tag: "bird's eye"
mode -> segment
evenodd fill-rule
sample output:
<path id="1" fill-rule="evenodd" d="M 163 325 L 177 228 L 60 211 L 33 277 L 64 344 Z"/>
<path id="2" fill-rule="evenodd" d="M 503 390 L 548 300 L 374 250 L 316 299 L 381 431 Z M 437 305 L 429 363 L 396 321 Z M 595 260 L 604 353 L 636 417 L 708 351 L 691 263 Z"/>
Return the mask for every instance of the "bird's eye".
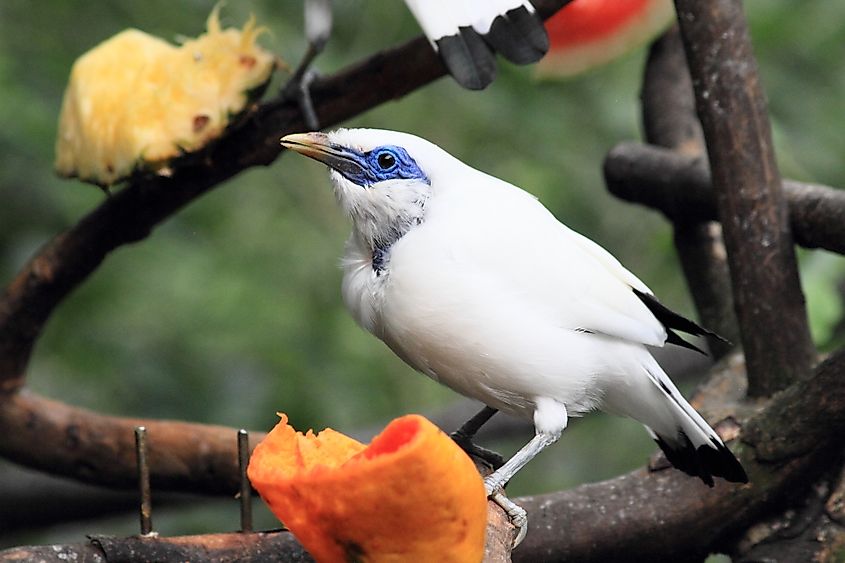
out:
<path id="1" fill-rule="evenodd" d="M 388 170 L 394 166 L 396 162 L 396 160 L 394 156 L 388 152 L 383 152 L 377 156 L 377 162 L 379 166 L 382 170 Z"/>

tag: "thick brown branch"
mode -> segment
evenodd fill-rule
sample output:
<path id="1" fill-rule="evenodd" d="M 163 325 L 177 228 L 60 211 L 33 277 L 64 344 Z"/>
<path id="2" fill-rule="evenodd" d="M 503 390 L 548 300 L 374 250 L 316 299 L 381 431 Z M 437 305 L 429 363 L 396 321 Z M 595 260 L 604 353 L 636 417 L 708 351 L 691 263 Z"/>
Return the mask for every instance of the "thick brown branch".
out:
<path id="1" fill-rule="evenodd" d="M 673 151 L 635 143 L 620 143 L 609 152 L 604 163 L 604 173 L 608 189 L 619 198 L 658 209 L 676 224 L 716 219 L 717 213 L 708 167 L 703 159 L 681 155 Z M 827 186 L 784 180 L 783 189 L 787 203 L 789 220 L 797 243 L 807 248 L 822 248 L 845 255 L 845 191 Z"/>
<path id="2" fill-rule="evenodd" d="M 641 94 L 644 133 L 648 143 L 667 148 L 674 149 L 684 154 L 695 156 L 704 154 L 705 148 L 704 136 L 696 113 L 692 84 L 688 69 L 678 28 L 674 26 L 651 45 L 645 69 Z"/>
<path id="3" fill-rule="evenodd" d="M 697 109 L 706 140 L 713 178 L 713 187 L 729 261 L 735 306 L 748 367 L 750 396 L 767 396 L 808 375 L 815 358 L 798 272 L 781 180 L 774 155 L 766 105 L 749 37 L 741 0 L 675 0 L 679 23 L 695 92 Z"/>
<path id="4" fill-rule="evenodd" d="M 274 533 L 230 533 L 175 537 L 140 537 L 118 538 L 102 536 L 95 536 L 85 543 L 54 546 L 37 546 L 21 547 L 0 551 L 0 561 L 39 561 L 61 563 L 72 561 L 95 563 L 116 561 L 133 562 L 158 561 L 203 561 L 228 562 L 242 561 L 263 562 L 312 562 L 313 560 L 287 531 Z"/>
<path id="5" fill-rule="evenodd" d="M 144 239 L 155 226 L 198 196 L 247 168 L 272 163 L 280 153 L 279 138 L 288 133 L 302 130 L 305 124 L 294 100 L 277 99 L 261 105 L 242 123 L 211 146 L 174 164 L 172 176 L 136 178 L 125 188 L 115 194 L 73 227 L 53 239 L 25 266 L 0 297 L 0 392 L 14 390 L 23 384 L 26 366 L 34 343 L 48 317 L 61 300 L 99 266 L 109 252 L 122 245 Z M 403 45 L 381 52 L 332 76 L 316 80 L 311 86 L 311 94 L 316 112 L 323 126 L 329 126 L 359 114 L 386 101 L 399 98 L 445 74 L 445 69 L 425 38 L 421 36 Z M 572 0 L 534 0 L 538 12 L 547 18 Z"/>
<path id="6" fill-rule="evenodd" d="M 314 561 L 289 532 L 273 532 L 243 533 L 226 533 L 176 537 L 134 537 L 120 538 L 105 536 L 93 536 L 89 542 L 76 544 L 19 547 L 0 551 L 0 561 L 41 561 L 45 563 L 64 563 L 71 561 L 95 563 L 111 561 L 135 562 L 160 561 L 198 561 L 231 562 L 242 561 L 275 563 L 308 562 Z M 512 528 L 502 510 L 497 506 L 491 509 L 491 524 L 488 528 L 488 543 L 484 559 L 485 563 L 506 563 L 510 561 L 512 537 Z"/>
<path id="7" fill-rule="evenodd" d="M 642 93 L 643 122 L 646 140 L 650 144 L 672 149 L 688 156 L 701 156 L 705 154 L 705 141 L 695 108 L 693 89 L 678 28 L 674 26 L 651 46 L 645 70 Z M 683 270 L 702 324 L 731 342 L 739 342 L 739 331 L 734 311 L 727 260 L 719 224 L 711 221 L 674 222 L 675 243 Z M 709 338 L 710 353 L 717 359 L 726 355 L 732 346 L 722 340 Z"/>

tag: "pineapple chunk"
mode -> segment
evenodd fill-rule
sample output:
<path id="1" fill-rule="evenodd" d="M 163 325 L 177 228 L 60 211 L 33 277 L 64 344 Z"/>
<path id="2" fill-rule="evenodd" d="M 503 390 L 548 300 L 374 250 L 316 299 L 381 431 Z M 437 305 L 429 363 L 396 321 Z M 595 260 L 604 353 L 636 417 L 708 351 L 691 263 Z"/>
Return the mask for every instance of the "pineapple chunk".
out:
<path id="1" fill-rule="evenodd" d="M 73 66 L 61 109 L 56 147 L 56 170 L 61 176 L 76 177 L 103 186 L 109 186 L 125 178 L 138 168 L 166 174 L 170 160 L 185 152 L 196 151 L 220 135 L 233 118 L 242 112 L 268 82 L 277 63 L 277 57 L 256 45 L 256 39 L 263 31 L 251 17 L 242 30 L 221 28 L 216 7 L 207 20 L 207 33 L 186 41 L 179 47 L 135 29 L 128 29 L 103 42 L 79 58 Z"/>

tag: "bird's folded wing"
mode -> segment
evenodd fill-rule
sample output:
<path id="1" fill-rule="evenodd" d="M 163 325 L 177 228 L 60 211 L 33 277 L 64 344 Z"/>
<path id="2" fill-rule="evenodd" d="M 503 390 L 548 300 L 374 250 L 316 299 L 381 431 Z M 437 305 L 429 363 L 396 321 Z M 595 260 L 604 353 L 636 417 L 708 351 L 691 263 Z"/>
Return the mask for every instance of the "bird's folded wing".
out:
<path id="1" fill-rule="evenodd" d="M 574 231 L 565 228 L 564 238 L 569 238 L 579 254 L 583 255 L 583 261 L 594 261 L 595 276 L 592 280 L 586 279 L 582 295 L 585 302 L 600 312 L 599 320 L 594 324 L 596 331 L 653 346 L 663 346 L 667 337 L 666 328 L 637 295 L 635 291 L 651 295 L 651 290 L 613 256 L 598 244 Z"/>
<path id="2" fill-rule="evenodd" d="M 499 280 L 508 297 L 522 299 L 526 306 L 543 311 L 544 316 L 561 328 L 599 333 L 651 346 L 663 346 L 667 337 L 666 329 L 636 294 L 633 289 L 650 294 L 651 290 L 602 247 L 561 224 L 539 202 L 523 193 L 512 192 L 510 197 L 486 211 L 484 222 L 462 225 L 463 233 L 455 233 L 452 239 L 462 241 L 452 251 L 458 276 L 462 268 L 468 268 Z"/>

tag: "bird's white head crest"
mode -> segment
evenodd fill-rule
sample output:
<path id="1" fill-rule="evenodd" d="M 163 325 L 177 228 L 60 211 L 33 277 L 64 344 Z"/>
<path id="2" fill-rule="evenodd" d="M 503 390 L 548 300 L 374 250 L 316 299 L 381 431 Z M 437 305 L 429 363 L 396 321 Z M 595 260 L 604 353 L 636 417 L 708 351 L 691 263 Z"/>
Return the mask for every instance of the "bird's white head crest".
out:
<path id="1" fill-rule="evenodd" d="M 339 203 L 352 219 L 355 230 L 372 249 L 387 248 L 412 228 L 423 221 L 427 203 L 434 193 L 433 182 L 456 160 L 434 144 L 413 135 L 391 131 L 371 129 L 339 129 L 329 133 L 309 133 L 288 135 L 281 140 L 283 146 L 322 162 L 331 168 L 331 177 Z"/>

